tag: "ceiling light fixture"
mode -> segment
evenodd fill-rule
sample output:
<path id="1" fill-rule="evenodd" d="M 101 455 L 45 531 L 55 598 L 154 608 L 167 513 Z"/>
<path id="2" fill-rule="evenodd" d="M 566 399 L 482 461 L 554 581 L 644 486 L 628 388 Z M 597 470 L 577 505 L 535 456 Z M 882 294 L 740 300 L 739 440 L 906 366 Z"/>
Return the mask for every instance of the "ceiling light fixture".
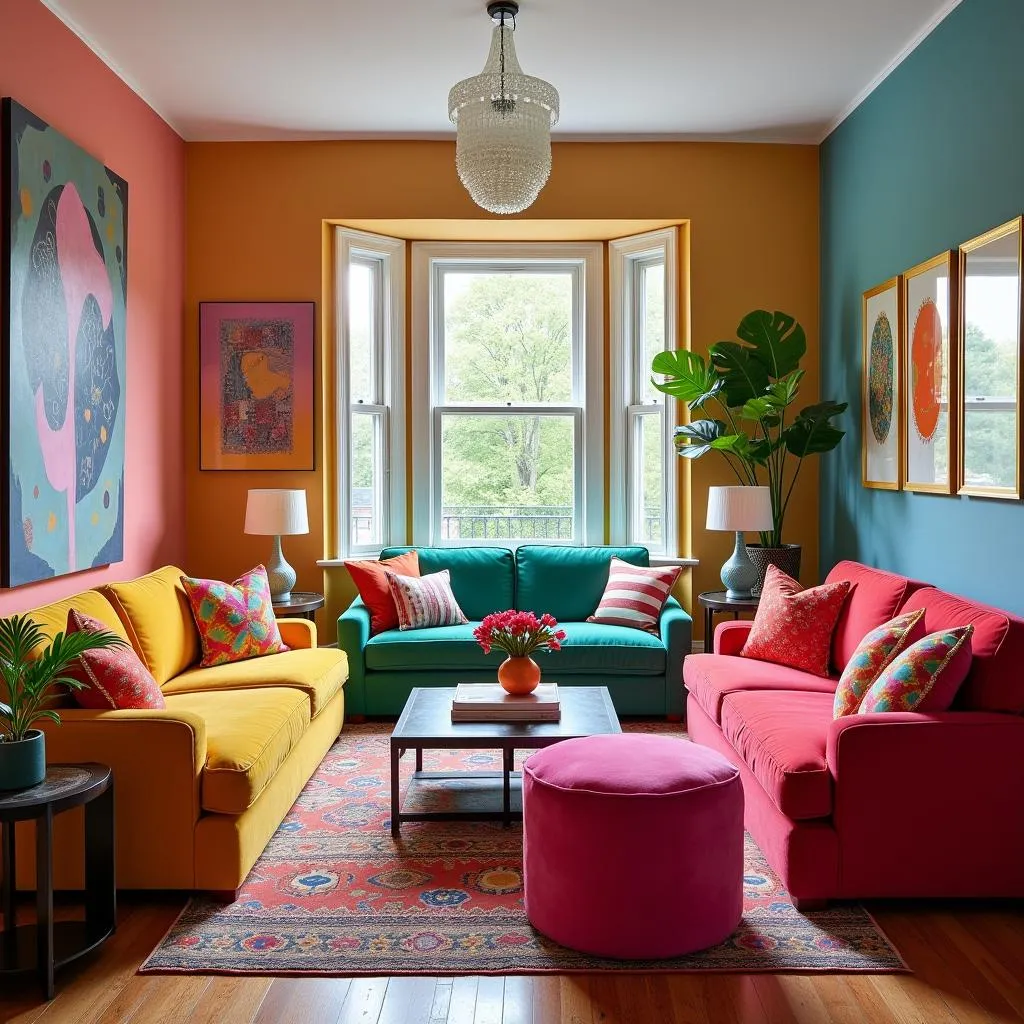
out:
<path id="1" fill-rule="evenodd" d="M 487 12 L 495 22 L 489 54 L 481 74 L 457 83 L 448 94 L 449 119 L 457 126 L 456 168 L 460 179 L 476 204 L 492 213 L 509 214 L 522 212 L 533 203 L 549 178 L 551 165 L 550 128 L 558 122 L 560 100 L 556 89 L 544 80 L 523 74 L 515 53 L 513 34 L 519 6 L 514 0 L 498 0 L 487 5 Z"/>

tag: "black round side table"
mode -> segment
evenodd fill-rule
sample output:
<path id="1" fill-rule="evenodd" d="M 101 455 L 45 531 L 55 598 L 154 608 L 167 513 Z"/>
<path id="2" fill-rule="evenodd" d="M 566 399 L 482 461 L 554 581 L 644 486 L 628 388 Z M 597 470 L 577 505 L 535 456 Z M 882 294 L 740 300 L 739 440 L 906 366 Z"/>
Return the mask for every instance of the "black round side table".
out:
<path id="1" fill-rule="evenodd" d="M 0 791 L 0 824 L 2 828 L 2 882 L 0 902 L 5 927 L 0 932 L 0 976 L 37 970 L 47 1000 L 54 998 L 54 970 L 89 952 L 111 935 L 116 926 L 113 779 L 109 767 L 91 763 L 49 765 L 44 782 L 25 790 Z M 52 829 L 54 816 L 64 811 L 85 804 L 85 920 L 53 921 Z M 15 822 L 27 820 L 36 821 L 36 891 L 37 923 L 17 926 L 15 916 L 16 877 Z"/>
<path id="2" fill-rule="evenodd" d="M 315 611 L 325 604 L 325 597 L 321 593 L 292 591 L 290 597 L 283 601 L 273 600 L 272 605 L 276 616 L 288 617 L 301 617 L 315 622 Z"/>
<path id="3" fill-rule="evenodd" d="M 756 611 L 759 603 L 759 596 L 738 599 L 728 598 L 726 590 L 716 592 L 706 592 L 698 594 L 698 602 L 705 609 L 704 650 L 710 653 L 712 649 L 714 625 L 714 613 L 719 612 L 732 612 L 734 620 L 738 619 L 741 612 Z"/>

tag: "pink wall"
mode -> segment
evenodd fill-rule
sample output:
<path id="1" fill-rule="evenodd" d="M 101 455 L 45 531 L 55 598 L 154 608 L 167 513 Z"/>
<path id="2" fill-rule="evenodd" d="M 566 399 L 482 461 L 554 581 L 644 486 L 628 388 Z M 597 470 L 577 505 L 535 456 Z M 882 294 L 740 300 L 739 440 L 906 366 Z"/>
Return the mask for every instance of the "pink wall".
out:
<path id="1" fill-rule="evenodd" d="M 46 603 L 109 580 L 129 578 L 169 562 L 180 563 L 184 558 L 183 352 L 185 145 L 172 129 L 37 0 L 2 0 L 0 7 L 0 95 L 11 96 L 124 177 L 129 185 L 129 227 L 126 463 L 124 561 L 104 569 L 92 570 L 0 592 L 0 615 Z"/>

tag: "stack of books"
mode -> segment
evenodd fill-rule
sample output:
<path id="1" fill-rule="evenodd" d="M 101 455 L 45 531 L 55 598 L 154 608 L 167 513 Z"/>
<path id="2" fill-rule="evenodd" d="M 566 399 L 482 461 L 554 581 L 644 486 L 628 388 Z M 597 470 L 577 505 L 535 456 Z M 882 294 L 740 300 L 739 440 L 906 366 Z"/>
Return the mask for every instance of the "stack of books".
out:
<path id="1" fill-rule="evenodd" d="M 532 693 L 525 695 L 513 695 L 508 693 L 498 684 L 475 684 L 459 683 L 452 705 L 452 722 L 556 722 L 560 720 L 560 703 L 556 684 L 540 684 Z"/>

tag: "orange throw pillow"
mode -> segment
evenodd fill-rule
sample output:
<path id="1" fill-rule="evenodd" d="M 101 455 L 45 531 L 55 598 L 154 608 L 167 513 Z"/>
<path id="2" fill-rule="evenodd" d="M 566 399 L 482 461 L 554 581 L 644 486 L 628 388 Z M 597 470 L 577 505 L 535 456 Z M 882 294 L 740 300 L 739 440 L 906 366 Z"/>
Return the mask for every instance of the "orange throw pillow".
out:
<path id="1" fill-rule="evenodd" d="M 826 584 L 804 590 L 798 582 L 771 564 L 768 569 L 752 627 L 741 652 L 742 656 L 792 667 L 822 677 L 829 677 L 829 658 L 832 635 L 851 585 L 847 580 Z"/>
<path id="2" fill-rule="evenodd" d="M 370 611 L 371 621 L 371 635 L 398 628 L 399 620 L 396 604 L 388 583 L 387 573 L 417 577 L 421 575 L 419 566 L 418 553 L 414 550 L 385 560 L 345 561 L 344 564 L 357 588 L 364 603 Z"/>

